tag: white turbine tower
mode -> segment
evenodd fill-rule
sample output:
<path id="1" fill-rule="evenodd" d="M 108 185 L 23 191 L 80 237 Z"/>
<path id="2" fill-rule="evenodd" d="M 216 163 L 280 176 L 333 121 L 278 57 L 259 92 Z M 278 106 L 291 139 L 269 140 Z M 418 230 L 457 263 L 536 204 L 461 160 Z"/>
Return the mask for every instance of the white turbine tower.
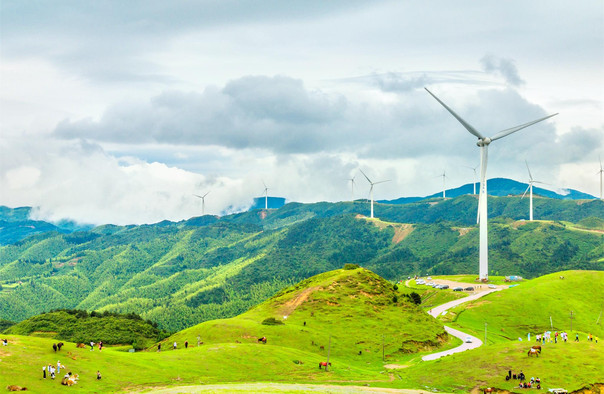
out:
<path id="1" fill-rule="evenodd" d="M 354 191 L 355 179 L 356 175 L 348 179 L 351 183 L 351 202 L 354 202 Z"/>
<path id="2" fill-rule="evenodd" d="M 478 182 L 477 179 L 477 173 L 476 171 L 478 167 L 478 165 L 474 167 L 466 166 L 465 167 L 473 170 L 474 174 L 473 190 L 473 194 L 476 195 L 476 183 Z"/>
<path id="3" fill-rule="evenodd" d="M 603 200 L 603 178 L 604 169 L 602 165 L 602 161 L 600 156 L 599 155 L 600 166 L 600 170 L 595 174 L 599 174 L 600 176 L 600 199 Z"/>
<path id="4" fill-rule="evenodd" d="M 370 184 L 370 193 L 371 207 L 371 211 L 370 218 L 374 218 L 374 210 L 373 206 L 374 202 L 373 195 L 373 191 L 374 185 L 376 185 L 382 183 L 387 182 L 390 180 L 385 180 L 376 182 L 372 182 L 362 170 L 360 170 L 361 172 Z"/>
<path id="5" fill-rule="evenodd" d="M 530 207 L 529 218 L 530 221 L 533 221 L 533 185 L 534 183 L 538 183 L 545 184 L 542 182 L 534 180 L 530 171 L 528 164 L 525 159 L 525 163 L 528 171 L 529 177 L 529 184 L 522 196 L 523 199 L 527 192 L 529 192 Z"/>
<path id="6" fill-rule="evenodd" d="M 480 189 L 477 220 L 480 224 L 479 233 L 479 276 L 480 280 L 488 280 L 488 245 L 487 222 L 487 179 L 486 175 L 488 156 L 488 145 L 492 142 L 507 136 L 513 133 L 556 115 L 557 113 L 524 124 L 500 131 L 491 137 L 486 137 L 478 131 L 433 94 L 426 88 L 424 89 L 433 97 L 453 116 L 472 134 L 478 138 L 477 144 L 480 148 L 481 152 L 481 159 L 480 164 L 481 170 L 480 185 Z"/>
<path id="7" fill-rule="evenodd" d="M 202 200 L 202 217 L 205 213 L 205 198 L 210 192 L 208 191 L 207 193 L 202 196 L 194 194 L 194 195 Z"/>
<path id="8" fill-rule="evenodd" d="M 263 181 L 264 188 L 265 200 L 265 210 L 268 210 L 268 191 L 269 189 Z"/>

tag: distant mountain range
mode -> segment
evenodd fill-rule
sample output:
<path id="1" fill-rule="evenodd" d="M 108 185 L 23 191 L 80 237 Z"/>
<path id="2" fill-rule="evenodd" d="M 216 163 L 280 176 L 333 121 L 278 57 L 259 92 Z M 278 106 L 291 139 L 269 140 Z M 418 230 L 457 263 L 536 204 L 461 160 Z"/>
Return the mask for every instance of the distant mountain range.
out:
<path id="1" fill-rule="evenodd" d="M 92 225 L 82 224 L 69 220 L 63 220 L 56 222 L 49 222 L 31 219 L 34 208 L 28 207 L 9 208 L 4 206 L 0 206 L 0 246 L 19 241 L 30 235 L 54 231 L 60 233 L 71 233 L 75 231 L 86 231 L 92 229 Z M 306 204 L 287 202 L 289 208 L 280 215 L 299 215 L 304 218 L 315 216 L 330 216 L 343 213 L 358 211 L 360 207 L 349 205 L 345 202 L 335 203 L 312 203 Z M 495 178 L 488 180 L 487 189 L 489 196 L 521 196 L 525 191 L 528 184 L 504 178 Z M 433 209 L 429 217 L 423 216 L 421 206 L 412 205 L 405 220 L 412 222 L 433 222 L 439 220 L 460 221 L 459 206 L 455 212 L 445 212 L 438 209 Z M 533 187 L 533 195 L 559 200 L 589 200 L 597 197 L 572 189 L 566 189 L 563 194 L 537 187 Z M 442 196 L 442 192 L 438 192 L 424 197 L 403 197 L 392 200 L 377 200 L 378 203 L 391 205 L 410 204 L 437 199 Z M 473 184 L 469 183 L 454 189 L 446 189 L 446 199 L 467 195 L 470 199 L 465 203 L 472 203 Z M 504 215 L 518 219 L 525 217 L 518 212 L 501 209 L 494 209 L 495 205 L 489 204 L 489 215 Z M 285 198 L 268 196 L 268 209 L 275 210 L 286 206 Z M 247 212 L 252 212 L 265 208 L 265 197 L 256 197 Z M 242 213 L 221 216 L 227 221 L 239 222 L 244 216 L 246 221 L 251 219 Z M 268 222 L 264 221 L 262 217 L 258 217 L 251 221 L 258 223 L 262 222 L 263 226 L 282 226 L 282 222 L 274 219 Z M 208 215 L 190 220 L 207 224 L 220 220 L 216 217 Z M 564 213 L 560 220 L 579 220 L 587 215 L 576 216 L 573 212 L 570 217 Z M 387 217 L 391 216 L 383 205 L 375 208 L 381 217 Z M 165 221 L 155 225 L 170 224 L 173 222 Z M 470 216 L 474 217 L 474 211 L 467 207 L 472 212 Z M 356 204 L 362 203 L 364 200 L 357 200 Z M 286 224 L 291 219 L 284 219 Z M 535 202 L 537 211 L 539 203 Z M 477 183 L 476 188 L 478 193 L 479 186 Z M 401 219 L 397 213 L 396 219 Z M 550 208 L 547 212 L 553 212 Z M 469 220 L 461 220 L 470 223 Z"/>
<path id="2" fill-rule="evenodd" d="M 528 184 L 505 178 L 495 178 L 487 180 L 487 194 L 494 196 L 516 196 L 521 195 L 528 189 Z M 564 193 L 557 193 L 553 191 L 533 186 L 533 195 L 536 195 L 549 198 L 568 200 L 587 199 L 595 199 L 596 197 L 586 193 L 572 189 L 564 189 Z M 442 197 L 442 191 L 441 191 L 425 197 L 404 197 L 392 200 L 378 200 L 382 203 L 395 204 L 402 204 L 435 198 Z M 456 188 L 446 190 L 445 194 L 447 198 L 470 194 L 474 194 L 474 183 L 469 183 Z M 480 184 L 476 182 L 476 193 L 479 193 Z"/>

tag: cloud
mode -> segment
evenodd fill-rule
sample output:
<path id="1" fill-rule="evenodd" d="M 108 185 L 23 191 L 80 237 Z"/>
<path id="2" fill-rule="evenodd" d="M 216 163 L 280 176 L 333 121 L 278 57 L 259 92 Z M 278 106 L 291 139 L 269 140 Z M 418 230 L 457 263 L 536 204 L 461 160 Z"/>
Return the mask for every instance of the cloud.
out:
<path id="1" fill-rule="evenodd" d="M 524 82 L 520 77 L 514 61 L 510 59 L 503 58 L 499 58 L 493 55 L 488 54 L 481 58 L 480 62 L 484 71 L 488 73 L 501 75 L 507 83 L 513 86 L 519 86 L 524 84 Z"/>

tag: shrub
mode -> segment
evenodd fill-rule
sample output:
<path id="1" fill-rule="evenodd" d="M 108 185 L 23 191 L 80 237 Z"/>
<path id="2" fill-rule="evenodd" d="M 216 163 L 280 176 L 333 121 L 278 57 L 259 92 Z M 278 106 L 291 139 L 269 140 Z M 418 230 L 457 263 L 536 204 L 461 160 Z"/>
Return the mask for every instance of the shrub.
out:
<path id="1" fill-rule="evenodd" d="M 353 270 L 361 267 L 358 264 L 346 263 L 343 268 L 345 270 Z"/>
<path id="2" fill-rule="evenodd" d="M 278 320 L 273 317 L 270 317 L 263 320 L 262 324 L 265 325 L 283 325 L 284 323 L 280 320 Z"/>

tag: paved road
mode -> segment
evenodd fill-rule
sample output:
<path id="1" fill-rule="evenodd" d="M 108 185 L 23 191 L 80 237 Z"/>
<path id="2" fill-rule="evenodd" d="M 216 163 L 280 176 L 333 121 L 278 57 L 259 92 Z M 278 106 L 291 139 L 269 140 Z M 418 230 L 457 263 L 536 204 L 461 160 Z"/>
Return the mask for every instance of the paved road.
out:
<path id="1" fill-rule="evenodd" d="M 317 392 L 322 393 L 345 394 L 389 393 L 392 394 L 433 394 L 425 390 L 398 389 L 373 387 L 353 386 L 318 385 L 308 384 L 292 384 L 270 383 L 243 383 L 241 384 L 220 384 L 210 385 L 182 386 L 167 388 L 157 388 L 153 389 L 153 393 L 160 394 L 180 394 L 185 393 L 189 394 L 206 393 L 223 393 L 227 394 L 236 393 L 298 393 L 303 392 L 308 393 Z M 149 392 L 144 390 L 140 392 Z"/>
<path id="2" fill-rule="evenodd" d="M 440 352 L 427 355 L 422 357 L 423 361 L 435 360 L 441 357 L 479 347 L 483 344 L 481 340 L 468 334 L 447 326 L 444 326 L 445 330 L 450 334 L 462 340 L 463 344 L 455 348 Z M 496 291 L 500 291 L 502 289 L 492 289 L 480 292 L 473 295 L 449 302 L 436 307 L 427 312 L 434 317 L 437 317 L 449 309 L 466 302 L 474 300 Z M 467 337 L 471 337 L 471 342 L 466 344 L 465 340 Z"/>

